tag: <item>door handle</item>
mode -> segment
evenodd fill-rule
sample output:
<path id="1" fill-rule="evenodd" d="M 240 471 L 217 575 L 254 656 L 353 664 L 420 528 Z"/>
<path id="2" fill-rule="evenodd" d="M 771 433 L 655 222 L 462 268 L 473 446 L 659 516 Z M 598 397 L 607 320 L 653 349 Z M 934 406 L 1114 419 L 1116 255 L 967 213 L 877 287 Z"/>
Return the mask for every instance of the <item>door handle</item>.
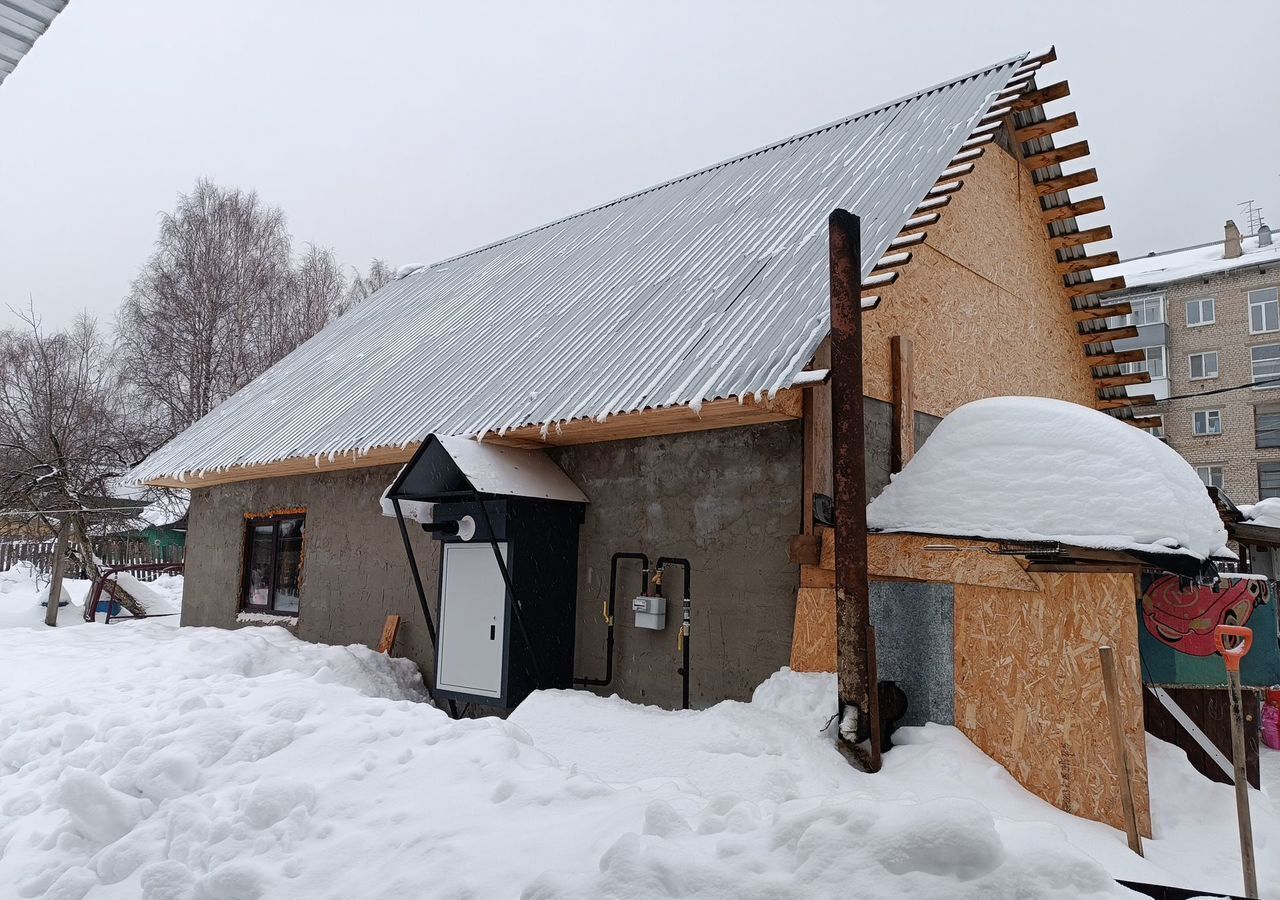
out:
<path id="1" fill-rule="evenodd" d="M 496 625 L 492 624 L 490 626 L 490 640 L 492 641 L 496 639 Z"/>

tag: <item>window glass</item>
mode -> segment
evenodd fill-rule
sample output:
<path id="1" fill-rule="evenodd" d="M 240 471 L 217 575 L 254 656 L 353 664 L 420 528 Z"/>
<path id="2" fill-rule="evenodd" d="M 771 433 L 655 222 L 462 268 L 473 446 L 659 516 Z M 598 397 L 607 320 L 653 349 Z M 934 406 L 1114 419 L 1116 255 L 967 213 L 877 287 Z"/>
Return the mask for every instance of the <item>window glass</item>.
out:
<path id="1" fill-rule="evenodd" d="M 1255 435 L 1257 448 L 1280 447 L 1280 404 L 1270 404 L 1255 406 Z"/>
<path id="2" fill-rule="evenodd" d="M 1259 491 L 1260 499 L 1265 499 L 1280 496 L 1280 463 L 1271 462 L 1259 464 Z"/>
<path id="3" fill-rule="evenodd" d="M 1140 326 L 1165 322 L 1164 311 L 1165 295 L 1154 295 L 1152 296 L 1114 301 L 1117 303 L 1128 302 L 1132 310 L 1131 314 L 1108 317 L 1108 327 L 1114 328 L 1130 325 Z"/>
<path id="4" fill-rule="evenodd" d="M 300 607 L 301 572 L 303 560 L 304 517 L 295 515 L 279 515 L 249 520 L 246 526 L 243 604 L 246 609 L 296 616 Z"/>
<path id="5" fill-rule="evenodd" d="M 1187 325 L 1192 327 L 1211 324 L 1215 321 L 1215 300 L 1210 298 L 1187 301 L 1186 306 L 1186 319 Z"/>
<path id="6" fill-rule="evenodd" d="M 1216 378 L 1219 373 L 1218 361 L 1219 357 L 1217 351 L 1192 354 L 1189 358 L 1190 379 L 1196 379 Z"/>
<path id="7" fill-rule="evenodd" d="M 1280 386 L 1280 345 L 1264 345 L 1251 348 L 1252 379 L 1255 384 L 1268 387 Z"/>
<path id="8" fill-rule="evenodd" d="M 1224 487 L 1224 475 L 1222 466 L 1197 466 L 1196 469 L 1197 474 L 1206 486 L 1215 487 L 1221 489 Z"/>
<path id="9" fill-rule="evenodd" d="M 1130 374 L 1141 372 L 1149 372 L 1152 378 L 1162 378 L 1166 376 L 1165 367 L 1165 349 L 1163 345 L 1154 346 L 1141 348 L 1146 356 L 1145 360 L 1141 362 L 1126 363 L 1120 365 L 1121 373 Z"/>
<path id="10" fill-rule="evenodd" d="M 270 523 L 261 525 L 251 525 L 248 546 L 247 572 L 244 601 L 245 605 L 264 607 L 269 605 L 273 556 L 274 528 Z"/>
<path id="11" fill-rule="evenodd" d="M 1220 410 L 1207 410 L 1205 411 L 1198 411 L 1193 414 L 1193 430 L 1196 435 L 1215 435 L 1222 432 Z"/>
<path id="12" fill-rule="evenodd" d="M 1250 330 L 1253 334 L 1280 330 L 1280 289 L 1274 288 L 1267 288 L 1248 292 L 1248 298 L 1250 317 Z"/>

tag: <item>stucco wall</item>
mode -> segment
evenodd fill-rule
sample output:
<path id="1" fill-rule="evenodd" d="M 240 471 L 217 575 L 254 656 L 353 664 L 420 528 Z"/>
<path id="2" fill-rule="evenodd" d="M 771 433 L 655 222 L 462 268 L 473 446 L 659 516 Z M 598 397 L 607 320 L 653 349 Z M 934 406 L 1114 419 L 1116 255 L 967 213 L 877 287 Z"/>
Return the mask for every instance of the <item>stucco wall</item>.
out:
<path id="1" fill-rule="evenodd" d="M 397 614 L 403 617 L 395 654 L 415 659 L 430 673 L 430 644 L 395 520 L 381 516 L 378 499 L 397 471 L 393 466 L 326 474 L 246 481 L 193 491 L 191 497 L 182 624 L 237 628 L 245 514 L 263 514 L 275 509 L 306 507 L 306 519 L 300 612 L 293 631 L 304 640 L 341 644 L 360 643 L 376 646 L 386 615 Z M 439 550 L 418 528 L 412 538 L 434 612 Z"/>

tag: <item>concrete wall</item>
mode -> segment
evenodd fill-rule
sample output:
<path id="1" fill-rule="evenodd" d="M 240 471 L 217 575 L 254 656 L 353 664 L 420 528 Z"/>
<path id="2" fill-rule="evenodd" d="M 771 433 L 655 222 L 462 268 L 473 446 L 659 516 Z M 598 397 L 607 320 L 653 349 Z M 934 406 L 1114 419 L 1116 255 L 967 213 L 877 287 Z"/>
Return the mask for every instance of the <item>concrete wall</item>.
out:
<path id="1" fill-rule="evenodd" d="M 613 552 L 626 551 L 687 558 L 692 562 L 691 705 L 702 708 L 725 698 L 747 700 L 756 686 L 789 660 L 798 569 L 788 561 L 788 538 L 799 531 L 801 484 L 801 426 L 797 422 L 568 447 L 551 451 L 558 462 L 590 498 L 579 546 L 579 619 L 577 653 L 579 675 L 598 677 L 604 673 L 606 628 L 600 613 L 609 591 L 609 563 Z M 600 692 L 676 708 L 681 702 L 680 656 L 677 648 L 681 581 L 668 575 L 668 625 L 662 632 L 635 628 L 629 602 L 639 588 L 638 565 L 620 566 L 614 683 Z"/>
<path id="2" fill-rule="evenodd" d="M 341 644 L 360 643 L 375 646 L 387 614 L 398 614 L 403 618 L 395 654 L 415 659 L 430 675 L 430 644 L 395 520 L 381 516 L 378 499 L 399 469 L 393 466 L 326 474 L 240 482 L 192 491 L 190 511 L 182 624 L 233 628 L 245 624 L 238 621 L 245 514 L 264 514 L 276 509 L 306 507 L 306 516 L 300 614 L 291 630 L 304 640 Z M 438 549 L 420 530 L 412 538 L 433 608 L 438 576 Z"/>

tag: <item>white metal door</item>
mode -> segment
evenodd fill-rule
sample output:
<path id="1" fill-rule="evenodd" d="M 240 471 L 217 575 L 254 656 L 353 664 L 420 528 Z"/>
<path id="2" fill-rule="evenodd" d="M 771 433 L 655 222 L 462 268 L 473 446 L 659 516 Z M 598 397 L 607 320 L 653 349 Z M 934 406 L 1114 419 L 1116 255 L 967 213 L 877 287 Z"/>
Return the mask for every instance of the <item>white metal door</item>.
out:
<path id="1" fill-rule="evenodd" d="M 439 647 L 437 657 L 437 686 L 441 689 L 497 698 L 501 696 L 505 638 L 505 585 L 491 546 L 488 542 L 480 544 L 446 543 L 443 549 Z M 507 545 L 503 541 L 499 546 L 503 559 L 507 560 Z"/>

